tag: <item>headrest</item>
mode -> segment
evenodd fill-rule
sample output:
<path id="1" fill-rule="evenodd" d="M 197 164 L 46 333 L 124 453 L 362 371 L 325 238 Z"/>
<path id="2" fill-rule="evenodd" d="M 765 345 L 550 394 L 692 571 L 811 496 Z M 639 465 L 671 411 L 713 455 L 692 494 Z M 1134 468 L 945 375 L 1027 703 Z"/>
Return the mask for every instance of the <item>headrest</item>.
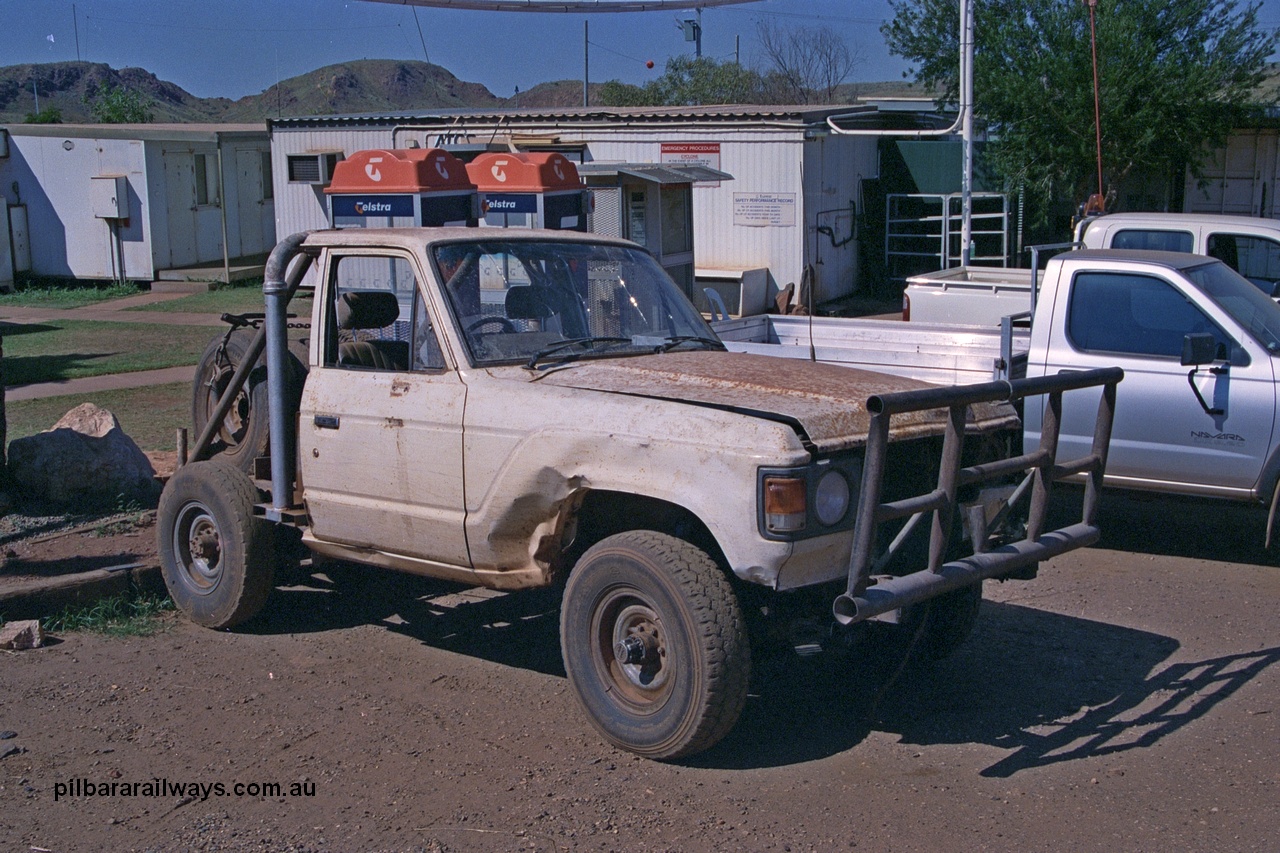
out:
<path id="1" fill-rule="evenodd" d="M 554 312 L 542 294 L 541 290 L 527 285 L 522 285 L 509 288 L 505 298 L 505 309 L 507 319 L 534 320 L 550 318 Z"/>
<path id="2" fill-rule="evenodd" d="M 347 291 L 342 294 L 337 305 L 337 316 L 338 328 L 347 330 L 384 328 L 395 322 L 399 316 L 399 305 L 395 294 L 389 291 Z"/>

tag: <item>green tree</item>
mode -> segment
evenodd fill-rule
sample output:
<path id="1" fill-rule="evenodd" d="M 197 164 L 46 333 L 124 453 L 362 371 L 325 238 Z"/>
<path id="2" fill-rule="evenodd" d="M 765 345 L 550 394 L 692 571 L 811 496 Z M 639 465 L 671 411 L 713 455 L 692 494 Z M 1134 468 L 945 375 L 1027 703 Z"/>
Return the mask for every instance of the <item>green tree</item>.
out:
<path id="1" fill-rule="evenodd" d="M 58 124 L 63 122 L 61 111 L 57 106 L 48 106 L 43 109 L 36 112 L 27 113 L 24 119 L 24 123 L 31 124 Z"/>
<path id="2" fill-rule="evenodd" d="M 1178 175 L 1185 167 L 1197 174 L 1209 148 L 1222 144 L 1235 125 L 1260 103 L 1256 92 L 1277 35 L 1258 26 L 1258 3 L 1241 6 L 1233 0 L 1099 0 L 1096 11 L 1104 187 L 1109 196 L 1131 178 Z M 975 113 L 990 129 L 989 164 L 1011 190 L 1021 188 L 1041 223 L 1056 201 L 1075 205 L 1097 189 L 1097 171 L 1089 9 L 1081 0 L 983 0 L 975 8 Z M 912 73 L 918 82 L 944 91 L 944 102 L 955 103 L 958 90 L 958 5 L 956 0 L 890 0 L 895 17 L 880 28 L 891 51 L 917 64 Z"/>
<path id="3" fill-rule="evenodd" d="M 152 101 L 140 93 L 122 86 L 116 86 L 104 79 L 99 84 L 94 92 L 85 96 L 84 103 L 89 109 L 94 122 L 106 124 L 131 124 L 148 123 L 154 120 L 154 114 L 151 110 Z"/>
<path id="4" fill-rule="evenodd" d="M 733 62 L 721 62 L 708 58 L 696 58 L 682 55 L 668 59 L 663 75 L 641 87 L 613 81 L 606 82 L 600 89 L 600 99 L 606 106 L 683 106 L 740 103 L 758 103 L 764 90 L 760 75 Z"/>

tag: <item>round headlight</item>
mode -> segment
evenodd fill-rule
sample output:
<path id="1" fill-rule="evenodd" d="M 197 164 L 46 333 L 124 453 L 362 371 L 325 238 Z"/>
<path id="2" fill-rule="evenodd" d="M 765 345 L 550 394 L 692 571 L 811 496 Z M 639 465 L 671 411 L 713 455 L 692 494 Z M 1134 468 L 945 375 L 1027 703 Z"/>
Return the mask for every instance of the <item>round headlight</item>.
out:
<path id="1" fill-rule="evenodd" d="M 849 507 L 850 495 L 849 483 L 842 474 L 836 471 L 829 471 L 821 477 L 817 486 L 815 498 L 815 513 L 820 523 L 826 526 L 835 525 L 843 519 Z"/>

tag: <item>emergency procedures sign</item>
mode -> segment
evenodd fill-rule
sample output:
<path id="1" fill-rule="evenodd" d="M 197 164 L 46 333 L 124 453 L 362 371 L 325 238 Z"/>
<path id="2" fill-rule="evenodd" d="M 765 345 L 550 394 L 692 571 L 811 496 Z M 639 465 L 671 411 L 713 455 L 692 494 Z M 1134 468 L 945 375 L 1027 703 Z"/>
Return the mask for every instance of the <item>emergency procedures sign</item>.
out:
<path id="1" fill-rule="evenodd" d="M 700 166 L 720 170 L 721 143 L 691 142 L 665 142 L 660 144 L 660 163 L 671 165 Z M 694 187 L 716 187 L 721 182 L 715 181 L 694 182 Z"/>

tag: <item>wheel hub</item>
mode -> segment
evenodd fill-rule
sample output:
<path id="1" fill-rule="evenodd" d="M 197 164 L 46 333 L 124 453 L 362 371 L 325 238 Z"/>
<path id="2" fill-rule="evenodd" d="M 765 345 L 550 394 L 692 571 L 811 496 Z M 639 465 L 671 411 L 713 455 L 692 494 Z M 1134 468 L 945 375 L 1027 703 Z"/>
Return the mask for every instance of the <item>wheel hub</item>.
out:
<path id="1" fill-rule="evenodd" d="M 173 530 L 173 540 L 181 573 L 187 585 L 197 592 L 205 593 L 217 586 L 222 568 L 221 563 L 221 540 L 216 520 L 204 506 L 194 502 L 185 507 L 178 515 Z"/>
<path id="2" fill-rule="evenodd" d="M 220 545 L 217 531 L 208 523 L 196 525 L 190 539 L 190 551 L 192 558 L 210 564 L 216 564 L 220 549 Z"/>
<path id="3" fill-rule="evenodd" d="M 616 643 L 614 647 L 615 659 L 621 664 L 643 664 L 655 659 L 658 651 L 656 639 L 651 633 L 637 633 L 629 636 Z"/>
<path id="4" fill-rule="evenodd" d="M 663 690 L 670 674 L 666 659 L 666 652 L 661 623 L 657 613 L 646 604 L 633 601 L 619 609 L 613 621 L 612 644 L 616 683 L 636 701 L 653 701 Z"/>

